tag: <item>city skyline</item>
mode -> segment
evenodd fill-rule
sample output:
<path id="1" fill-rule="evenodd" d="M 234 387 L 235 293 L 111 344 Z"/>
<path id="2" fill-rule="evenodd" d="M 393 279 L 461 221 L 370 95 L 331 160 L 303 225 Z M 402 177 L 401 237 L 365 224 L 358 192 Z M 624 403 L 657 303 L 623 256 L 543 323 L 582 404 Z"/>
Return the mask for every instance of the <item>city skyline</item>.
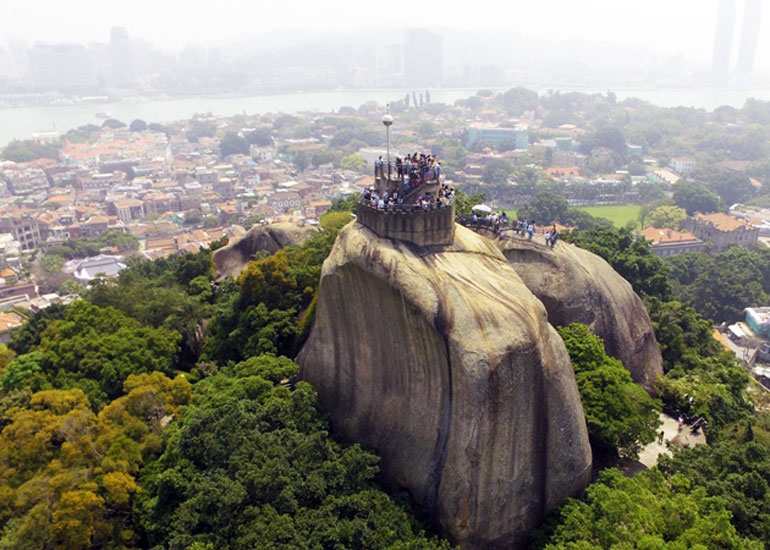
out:
<path id="1" fill-rule="evenodd" d="M 114 26 L 126 27 L 135 39 L 145 40 L 166 51 L 180 51 L 190 44 L 226 46 L 249 40 L 280 44 L 290 38 L 286 33 L 348 31 L 378 28 L 389 29 L 408 26 L 445 30 L 480 31 L 504 31 L 525 36 L 563 41 L 588 39 L 623 45 L 636 45 L 664 54 L 682 53 L 687 58 L 704 65 L 710 63 L 718 1 L 683 0 L 672 4 L 657 0 L 638 5 L 622 5 L 604 0 L 587 0 L 578 4 L 554 0 L 545 0 L 535 5 L 500 6 L 486 1 L 474 4 L 473 9 L 442 5 L 432 2 L 418 4 L 396 0 L 385 10 L 363 8 L 351 0 L 339 0 L 330 6 L 311 3 L 303 0 L 289 0 L 278 6 L 260 6 L 258 10 L 241 0 L 221 0 L 217 10 L 203 10 L 175 0 L 161 3 L 139 0 L 130 5 L 106 5 L 96 0 L 75 0 L 65 6 L 48 0 L 31 0 L 0 8 L 0 34 L 8 39 L 29 42 L 105 42 L 105 31 Z M 757 66 L 770 68 L 770 39 L 758 29 Z M 740 22 L 743 8 L 738 6 Z"/>

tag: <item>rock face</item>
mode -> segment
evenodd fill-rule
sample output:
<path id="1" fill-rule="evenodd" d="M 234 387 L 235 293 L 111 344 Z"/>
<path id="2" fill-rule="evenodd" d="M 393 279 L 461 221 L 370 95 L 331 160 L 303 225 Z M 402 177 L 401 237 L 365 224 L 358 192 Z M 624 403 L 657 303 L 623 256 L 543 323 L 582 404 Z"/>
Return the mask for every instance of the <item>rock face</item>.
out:
<path id="1" fill-rule="evenodd" d="M 301 227 L 291 223 L 281 223 L 254 226 L 240 239 L 215 251 L 214 259 L 218 275 L 236 277 L 247 265 L 257 251 L 265 251 L 271 254 L 289 245 L 303 243 L 317 232 L 316 228 L 309 226 Z"/>
<path id="2" fill-rule="evenodd" d="M 316 387 L 322 409 L 330 414 L 334 431 L 345 438 L 373 446 L 382 458 L 382 469 L 390 483 L 408 489 L 416 501 L 433 516 L 450 540 L 465 549 L 509 549 L 522 547 L 529 531 L 567 497 L 579 494 L 590 481 L 591 455 L 583 413 L 568 355 L 559 336 L 548 322 L 544 306 L 527 288 L 493 243 L 458 225 L 453 245 L 428 249 L 380 238 L 359 223 L 351 223 L 341 231 L 330 255 L 324 263 L 314 328 L 298 359 L 302 376 Z"/>
<path id="3" fill-rule="evenodd" d="M 634 380 L 651 392 L 657 375 L 662 373 L 662 358 L 646 308 L 629 283 L 613 270 L 607 262 L 593 253 L 561 241 L 552 249 L 538 242 L 515 238 L 503 238 L 494 241 L 526 285 L 545 305 L 550 323 L 554 326 L 562 326 L 574 322 L 584 323 L 597 335 L 603 338 L 607 354 L 620 360 L 630 373 Z"/>

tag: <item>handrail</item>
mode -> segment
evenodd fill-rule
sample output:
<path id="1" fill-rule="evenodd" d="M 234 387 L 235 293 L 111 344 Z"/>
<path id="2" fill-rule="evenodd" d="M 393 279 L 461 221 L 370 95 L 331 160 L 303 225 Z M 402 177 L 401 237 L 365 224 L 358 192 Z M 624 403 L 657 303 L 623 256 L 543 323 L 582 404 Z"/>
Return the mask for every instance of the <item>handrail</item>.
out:
<path id="1" fill-rule="evenodd" d="M 403 211 L 407 212 L 412 211 L 421 211 L 436 210 L 451 207 L 454 203 L 454 199 L 450 199 L 447 201 L 439 201 L 434 203 L 430 203 L 425 206 L 417 204 L 391 204 L 385 203 L 383 207 L 372 205 L 370 201 L 359 199 L 358 204 L 365 207 L 375 210 L 386 211 Z"/>

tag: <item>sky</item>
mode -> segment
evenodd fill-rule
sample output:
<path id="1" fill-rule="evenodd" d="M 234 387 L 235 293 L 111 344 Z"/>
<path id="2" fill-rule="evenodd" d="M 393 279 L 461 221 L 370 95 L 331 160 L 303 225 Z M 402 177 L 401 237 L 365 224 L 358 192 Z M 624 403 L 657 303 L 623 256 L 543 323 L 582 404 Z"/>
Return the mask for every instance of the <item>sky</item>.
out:
<path id="1" fill-rule="evenodd" d="M 613 0 L 572 0 L 504 1 L 477 0 L 460 4 L 442 0 L 394 0 L 372 3 L 361 0 L 283 0 L 276 2 L 253 0 L 221 0 L 202 2 L 198 0 L 0 0 L 0 38 L 30 42 L 107 42 L 110 26 L 125 26 L 132 38 L 141 38 L 164 50 L 178 51 L 188 44 L 211 46 L 258 39 L 265 33 L 310 30 L 351 31 L 366 27 L 371 29 L 405 26 L 482 31 L 491 29 L 556 40 L 587 39 L 640 47 L 665 54 L 683 54 L 688 61 L 709 64 L 712 55 L 717 14 L 718 0 L 648 0 L 632 2 Z M 760 34 L 756 67 L 770 68 L 770 2 L 766 3 Z M 737 0 L 736 41 L 742 24 L 743 0 Z"/>

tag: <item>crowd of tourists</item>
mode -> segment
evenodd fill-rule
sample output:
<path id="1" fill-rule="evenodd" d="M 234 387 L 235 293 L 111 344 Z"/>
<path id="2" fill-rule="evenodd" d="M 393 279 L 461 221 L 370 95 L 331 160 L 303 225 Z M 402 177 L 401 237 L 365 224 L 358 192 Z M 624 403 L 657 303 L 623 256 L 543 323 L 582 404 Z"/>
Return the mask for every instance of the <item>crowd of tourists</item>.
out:
<path id="1" fill-rule="evenodd" d="M 397 179 L 407 186 L 412 188 L 420 184 L 430 181 L 440 181 L 441 162 L 437 159 L 436 155 L 414 153 L 411 155 L 407 154 L 403 159 L 397 156 L 393 167 L 384 161 L 381 155 L 375 163 L 375 178 Z"/>
<path id="2" fill-rule="evenodd" d="M 503 232 L 514 231 L 517 236 L 525 237 L 531 241 L 536 231 L 536 225 L 535 220 L 518 219 L 510 223 L 506 213 L 503 211 L 499 213 L 491 212 L 484 216 L 480 216 L 474 211 L 471 216 L 470 221 L 471 225 L 475 227 L 485 227 L 493 231 L 497 235 L 503 235 Z M 559 237 L 559 233 L 554 223 L 552 228 L 545 231 L 544 234 L 546 245 L 553 249 Z"/>
<path id="3" fill-rule="evenodd" d="M 407 204 L 404 203 L 405 192 L 397 186 L 391 190 L 380 193 L 373 187 L 366 189 L 362 194 L 360 199 L 362 203 L 375 208 L 382 209 L 421 209 L 425 210 L 439 208 L 451 205 L 454 199 L 455 193 L 454 188 L 445 184 L 441 184 L 437 196 L 431 195 L 425 195 L 417 196 L 414 201 Z"/>

